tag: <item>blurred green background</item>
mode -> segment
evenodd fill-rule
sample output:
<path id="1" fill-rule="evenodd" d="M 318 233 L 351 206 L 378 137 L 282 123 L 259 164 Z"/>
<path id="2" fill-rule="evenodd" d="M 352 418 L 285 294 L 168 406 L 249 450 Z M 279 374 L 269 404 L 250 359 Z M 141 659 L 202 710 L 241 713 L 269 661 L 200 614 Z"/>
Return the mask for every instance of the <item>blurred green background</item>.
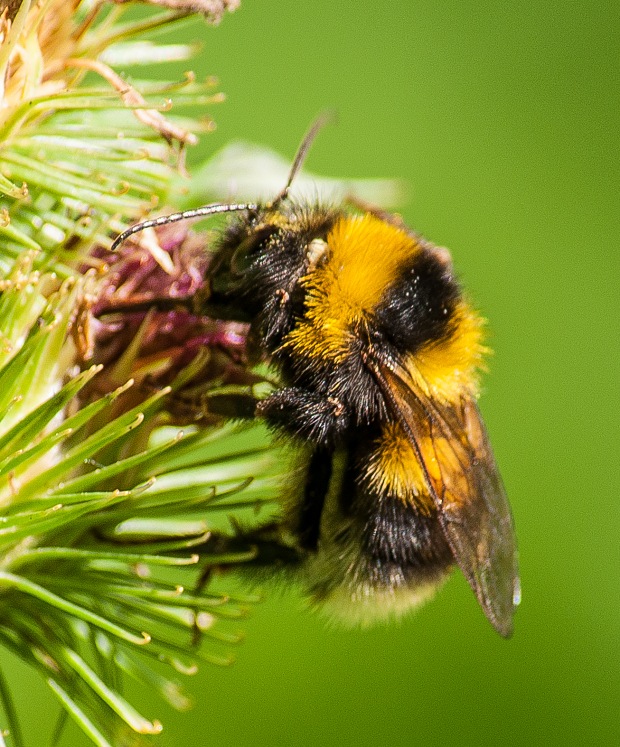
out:
<path id="1" fill-rule="evenodd" d="M 317 113 L 329 106 L 338 111 L 338 125 L 323 130 L 308 159 L 309 169 L 329 176 L 401 176 L 411 188 L 403 213 L 409 224 L 434 242 L 449 247 L 469 293 L 488 318 L 494 355 L 481 404 L 513 507 L 521 553 L 523 597 L 513 640 L 504 641 L 490 628 L 460 573 L 454 576 L 433 602 L 399 625 L 359 632 L 328 629 L 319 617 L 301 611 L 302 602 L 295 592 L 271 595 L 246 624 L 247 637 L 231 669 L 204 668 L 191 684 L 197 699 L 195 710 L 179 716 L 154 700 L 142 711 L 165 721 L 161 745 L 240 747 L 252 745 L 373 745 L 620 744 L 620 671 L 619 338 L 618 297 L 620 193 L 618 92 L 620 3 L 587 0 L 514 3 L 401 0 L 381 3 L 283 0 L 246 1 L 215 30 L 193 21 L 178 36 L 204 39 L 198 74 L 218 74 L 228 102 L 211 110 L 219 128 L 201 143 L 209 152 L 236 137 L 267 144 L 292 157 L 304 131 Z M 65 744 L 82 744 L 82 737 L 71 730 Z M 33 718 L 42 712 L 30 696 Z"/>

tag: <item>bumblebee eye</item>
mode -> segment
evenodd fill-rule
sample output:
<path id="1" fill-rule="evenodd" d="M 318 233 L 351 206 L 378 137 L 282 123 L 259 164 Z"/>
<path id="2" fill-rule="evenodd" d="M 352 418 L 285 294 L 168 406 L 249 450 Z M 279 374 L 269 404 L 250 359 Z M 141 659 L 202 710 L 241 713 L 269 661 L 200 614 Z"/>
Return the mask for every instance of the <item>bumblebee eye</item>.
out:
<path id="1" fill-rule="evenodd" d="M 258 253 L 264 245 L 264 240 L 273 233 L 273 229 L 267 229 L 252 233 L 239 243 L 233 254 L 230 261 L 230 271 L 233 276 L 241 277 L 245 275 L 255 260 Z"/>
<path id="2" fill-rule="evenodd" d="M 232 274 L 236 276 L 243 276 L 251 264 L 251 256 L 256 250 L 257 245 L 254 237 L 249 237 L 239 245 L 232 256 L 230 263 L 230 269 Z"/>

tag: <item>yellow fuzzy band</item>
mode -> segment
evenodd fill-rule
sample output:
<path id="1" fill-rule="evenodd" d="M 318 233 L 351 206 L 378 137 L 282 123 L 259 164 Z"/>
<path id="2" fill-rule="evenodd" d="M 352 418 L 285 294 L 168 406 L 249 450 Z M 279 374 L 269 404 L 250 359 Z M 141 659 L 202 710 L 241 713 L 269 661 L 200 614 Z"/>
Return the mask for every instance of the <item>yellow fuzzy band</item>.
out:
<path id="1" fill-rule="evenodd" d="M 328 261 L 300 281 L 307 291 L 306 302 L 307 310 L 304 318 L 289 335 L 284 345 L 306 356 L 323 358 L 337 363 L 343 361 L 348 354 L 350 336 L 378 304 L 384 291 L 397 277 L 402 264 L 420 250 L 417 241 L 403 230 L 370 214 L 339 218 L 327 236 Z"/>
<path id="2" fill-rule="evenodd" d="M 366 474 L 369 479 L 370 487 L 382 496 L 396 498 L 428 515 L 434 508 L 433 500 L 429 494 L 422 469 L 414 448 L 400 425 L 395 422 L 388 422 L 384 427 L 381 436 L 366 468 Z"/>
<path id="3" fill-rule="evenodd" d="M 478 396 L 478 371 L 483 368 L 484 358 L 489 351 L 483 343 L 484 329 L 484 321 L 466 302 L 460 302 L 455 310 L 449 335 L 441 340 L 428 342 L 405 361 L 405 366 L 416 386 L 430 398 L 445 403 L 458 403 L 462 396 Z"/>

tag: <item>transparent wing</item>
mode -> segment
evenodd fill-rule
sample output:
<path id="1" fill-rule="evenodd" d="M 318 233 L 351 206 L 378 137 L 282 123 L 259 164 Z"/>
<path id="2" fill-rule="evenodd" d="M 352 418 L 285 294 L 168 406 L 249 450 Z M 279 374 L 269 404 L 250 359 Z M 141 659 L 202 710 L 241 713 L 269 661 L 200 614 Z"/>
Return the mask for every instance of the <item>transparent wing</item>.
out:
<path id="1" fill-rule="evenodd" d="M 390 366 L 369 357 L 367 361 L 384 395 L 388 406 L 409 437 L 419 459 L 444 532 L 455 559 L 476 595 L 488 619 L 503 637 L 512 635 L 514 610 L 519 601 L 520 589 L 519 585 L 516 542 L 512 517 L 506 495 L 477 405 L 472 398 L 465 398 L 456 406 L 439 405 L 419 390 L 405 369 L 400 366 Z"/>

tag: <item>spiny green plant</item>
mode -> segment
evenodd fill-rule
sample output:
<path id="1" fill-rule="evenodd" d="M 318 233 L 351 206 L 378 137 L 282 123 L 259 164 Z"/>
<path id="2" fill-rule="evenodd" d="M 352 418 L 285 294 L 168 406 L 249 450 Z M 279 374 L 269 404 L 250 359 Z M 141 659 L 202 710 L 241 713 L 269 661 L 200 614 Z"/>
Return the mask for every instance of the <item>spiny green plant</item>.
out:
<path id="1" fill-rule="evenodd" d="M 193 588 L 209 568 L 245 561 L 252 551 L 199 553 L 209 538 L 212 516 L 228 516 L 270 500 L 280 466 L 261 429 L 248 428 L 241 439 L 229 424 L 208 430 L 175 428 L 166 401 L 171 388 L 178 387 L 179 366 L 170 377 L 171 387 L 140 387 L 140 346 L 135 344 L 108 365 L 88 363 L 99 354 L 90 311 L 105 284 L 106 266 L 98 254 L 124 226 L 169 199 L 184 146 L 195 142 L 195 134 L 162 114 L 169 100 L 202 108 L 221 99 L 212 81 L 128 83 L 111 67 L 191 57 L 195 47 L 151 42 L 151 31 L 182 20 L 187 10 L 159 10 L 137 17 L 127 5 L 50 0 L 6 9 L 0 23 L 0 79 L 3 83 L 0 117 L 0 268 L 3 278 L 0 287 L 0 644 L 39 671 L 66 711 L 97 745 L 125 744 L 127 733 L 157 734 L 162 724 L 143 718 L 119 691 L 120 674 L 147 682 L 176 708 L 189 705 L 176 676 L 193 672 L 198 662 L 227 663 L 238 634 L 224 623 L 241 617 L 252 598 Z M 8 741 L 19 747 L 23 742 L 8 677 L 0 676 L 0 690 Z M 153 253 L 170 273 L 172 261 L 161 251 Z"/>
<path id="2" fill-rule="evenodd" d="M 269 381 L 268 368 L 248 369 L 239 351 L 244 345 L 245 326 L 193 317 L 187 312 L 110 314 L 112 308 L 158 297 L 199 292 L 208 261 L 209 234 L 190 233 L 182 224 L 139 236 L 112 255 L 110 241 L 128 225 L 167 205 L 179 210 L 226 191 L 230 176 L 243 170 L 245 195 L 274 194 L 285 181 L 287 167 L 271 154 L 235 145 L 197 167 L 191 189 L 179 190 L 186 148 L 212 126 L 204 110 L 222 100 L 214 79 L 166 79 L 167 62 L 192 59 L 195 44 L 167 44 L 160 32 L 198 11 L 213 23 L 238 4 L 235 0 L 155 0 L 141 10 L 122 0 L 24 0 L 7 4 L 0 16 L 0 644 L 40 673 L 64 709 L 51 739 L 56 741 L 68 716 L 98 745 L 126 745 L 161 732 L 161 723 L 143 717 L 122 693 L 122 679 L 146 682 L 177 709 L 191 703 L 177 678 L 195 672 L 199 663 L 226 664 L 239 635 L 234 625 L 256 598 L 227 590 L 227 576 L 212 584 L 219 569 L 240 567 L 254 558 L 254 548 L 237 540 L 236 526 L 269 512 L 288 467 L 287 455 L 256 422 L 240 426 L 210 416 L 209 400 L 235 389 L 251 393 Z M 24 745 L 16 705 L 0 652 L 0 744 Z M 353 190 L 378 202 L 395 202 L 394 183 L 365 184 L 322 180 L 321 187 L 331 196 Z M 151 80 L 121 76 L 141 64 L 158 65 L 159 77 Z M 183 119 L 169 112 L 171 101 L 200 115 Z"/>

